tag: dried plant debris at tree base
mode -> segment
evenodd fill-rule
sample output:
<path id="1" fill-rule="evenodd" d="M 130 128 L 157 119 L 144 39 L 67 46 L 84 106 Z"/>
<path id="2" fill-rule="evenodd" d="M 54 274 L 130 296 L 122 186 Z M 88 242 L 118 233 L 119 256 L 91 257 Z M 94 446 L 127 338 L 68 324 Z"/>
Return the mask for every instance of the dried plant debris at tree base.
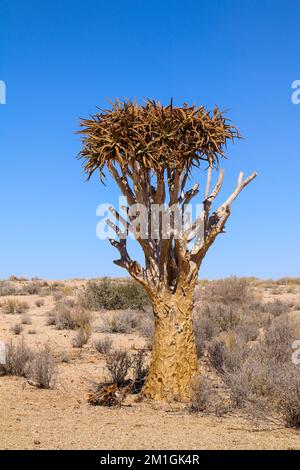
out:
<path id="1" fill-rule="evenodd" d="M 119 387 L 115 384 L 104 384 L 99 387 L 98 390 L 89 393 L 87 402 L 92 405 L 97 406 L 105 406 L 109 407 L 116 406 L 120 406 L 128 394 L 130 394 L 132 390 L 132 384 L 131 382 L 125 387 Z"/>
<path id="2" fill-rule="evenodd" d="M 92 383 L 92 389 L 88 396 L 87 400 L 91 405 L 108 406 L 120 406 L 129 394 L 138 394 L 141 390 L 144 384 L 147 375 L 148 369 L 145 365 L 146 351 L 142 348 L 133 356 L 130 355 L 125 351 L 118 350 L 110 351 L 105 354 L 106 366 L 110 376 L 111 380 L 110 382 Z M 132 378 L 127 377 L 131 369 L 132 371 Z"/>

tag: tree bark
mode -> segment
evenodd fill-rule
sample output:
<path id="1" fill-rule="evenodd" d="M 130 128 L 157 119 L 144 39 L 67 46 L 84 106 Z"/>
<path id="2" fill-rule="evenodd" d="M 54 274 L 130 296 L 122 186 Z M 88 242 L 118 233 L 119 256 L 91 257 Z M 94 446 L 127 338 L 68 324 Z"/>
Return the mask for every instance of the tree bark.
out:
<path id="1" fill-rule="evenodd" d="M 181 400 L 185 400 L 189 399 L 191 382 L 197 371 L 198 366 L 192 317 L 193 309 L 193 288 L 187 292 L 183 292 L 172 294 L 160 294 L 158 298 L 153 299 L 153 309 L 155 317 L 155 331 L 151 362 L 149 372 L 143 389 L 143 393 L 146 397 L 158 400 L 163 399 L 172 400 L 176 399 Z"/>

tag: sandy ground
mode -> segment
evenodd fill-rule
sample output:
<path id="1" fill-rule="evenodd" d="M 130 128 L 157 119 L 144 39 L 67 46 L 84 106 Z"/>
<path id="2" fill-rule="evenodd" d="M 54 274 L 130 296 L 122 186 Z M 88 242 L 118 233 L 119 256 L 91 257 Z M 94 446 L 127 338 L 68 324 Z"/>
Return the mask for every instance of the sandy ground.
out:
<path id="1" fill-rule="evenodd" d="M 270 424 L 257 426 L 239 415 L 233 415 L 220 418 L 189 413 L 183 405 L 138 400 L 132 397 L 120 408 L 92 407 L 86 401 L 90 379 L 103 379 L 105 374 L 104 361 L 101 355 L 93 349 L 92 345 L 95 338 L 106 334 L 94 333 L 92 338 L 82 350 L 72 348 L 71 341 L 75 333 L 67 330 L 58 331 L 52 326 L 46 326 L 47 313 L 55 304 L 52 296 L 43 297 L 45 304 L 39 308 L 34 305 L 38 297 L 33 295 L 20 298 L 30 304 L 31 325 L 24 325 L 23 336 L 27 343 L 37 348 L 48 342 L 55 353 L 58 364 L 58 381 L 55 390 L 40 390 L 31 385 L 23 378 L 4 376 L 0 377 L 0 449 L 300 449 L 300 431 L 275 426 Z M 9 329 L 20 319 L 20 315 L 5 315 L 0 313 L 0 339 L 5 341 L 18 338 Z M 142 346 L 144 340 L 137 335 L 113 334 L 112 338 L 115 346 L 127 347 L 133 350 Z M 276 297 L 286 301 L 300 299 L 300 286 L 291 293 L 277 288 Z M 262 291 L 266 298 L 274 298 L 275 294 L 269 289 Z M 68 357 L 68 362 L 61 362 L 61 354 Z M 36 330 L 36 334 L 27 334 L 32 329 Z M 94 324 L 100 319 L 96 316 Z"/>

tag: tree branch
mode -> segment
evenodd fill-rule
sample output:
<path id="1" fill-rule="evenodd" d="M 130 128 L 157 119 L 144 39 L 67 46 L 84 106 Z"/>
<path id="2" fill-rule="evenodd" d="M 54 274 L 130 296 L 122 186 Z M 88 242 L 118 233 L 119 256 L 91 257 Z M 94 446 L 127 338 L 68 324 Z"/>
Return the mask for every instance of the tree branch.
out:
<path id="1" fill-rule="evenodd" d="M 208 197 L 210 190 L 211 181 L 212 177 L 212 167 L 211 163 L 210 163 L 207 174 L 207 179 L 205 193 L 205 200 Z"/>
<path id="2" fill-rule="evenodd" d="M 198 266 L 199 266 L 208 249 L 215 239 L 218 234 L 224 231 L 225 224 L 230 215 L 230 206 L 244 188 L 257 176 L 256 172 L 253 173 L 244 181 L 244 173 L 240 172 L 237 182 L 237 185 L 234 191 L 222 205 L 209 217 L 209 212 L 211 205 L 221 188 L 224 176 L 224 172 L 222 169 L 219 178 L 211 194 L 204 202 L 204 206 L 206 221 L 204 229 L 204 241 L 200 244 L 196 244 L 191 252 L 192 256 L 192 260 L 196 262 Z"/>
<path id="3" fill-rule="evenodd" d="M 132 205 L 137 203 L 136 199 L 132 191 L 128 182 L 127 178 L 123 176 L 121 177 L 118 172 L 114 165 L 111 165 L 109 169 L 110 172 L 116 181 L 122 193 L 127 199 L 129 204 Z"/>
<path id="4" fill-rule="evenodd" d="M 244 173 L 242 172 L 241 171 L 238 177 L 237 185 L 235 190 L 229 197 L 219 208 L 216 212 L 223 210 L 226 206 L 230 206 L 232 203 L 243 189 L 257 176 L 257 172 L 253 172 L 247 179 L 243 181 Z"/>

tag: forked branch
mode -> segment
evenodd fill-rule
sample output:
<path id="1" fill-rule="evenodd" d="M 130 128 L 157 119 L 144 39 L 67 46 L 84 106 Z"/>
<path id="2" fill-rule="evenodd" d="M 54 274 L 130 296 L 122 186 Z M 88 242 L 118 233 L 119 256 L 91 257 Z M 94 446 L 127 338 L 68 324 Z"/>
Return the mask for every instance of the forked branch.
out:
<path id="1" fill-rule="evenodd" d="M 211 246 L 218 234 L 223 233 L 225 225 L 230 215 L 230 209 L 233 202 L 244 188 L 258 175 L 254 171 L 248 178 L 244 180 L 244 173 L 240 172 L 237 182 L 237 185 L 233 193 L 229 196 L 225 202 L 220 205 L 218 209 L 209 215 L 210 208 L 212 203 L 220 191 L 224 177 L 224 170 L 221 170 L 218 180 L 211 194 L 204 201 L 205 222 L 204 229 L 204 240 L 196 242 L 191 252 L 192 256 L 192 260 L 196 262 L 199 267 L 201 262 L 210 246 Z M 195 229 L 196 225 L 192 227 Z M 197 220 L 193 223 L 196 224 Z"/>

